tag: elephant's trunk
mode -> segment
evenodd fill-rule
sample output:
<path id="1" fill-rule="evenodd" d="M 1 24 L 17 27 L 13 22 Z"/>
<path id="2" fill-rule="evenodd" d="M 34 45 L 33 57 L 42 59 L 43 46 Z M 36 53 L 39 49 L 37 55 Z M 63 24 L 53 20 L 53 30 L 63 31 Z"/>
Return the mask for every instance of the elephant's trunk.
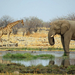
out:
<path id="1" fill-rule="evenodd" d="M 50 45 L 54 45 L 55 43 L 54 39 L 54 35 L 52 33 L 51 35 L 49 31 L 48 36 L 48 40 Z"/>

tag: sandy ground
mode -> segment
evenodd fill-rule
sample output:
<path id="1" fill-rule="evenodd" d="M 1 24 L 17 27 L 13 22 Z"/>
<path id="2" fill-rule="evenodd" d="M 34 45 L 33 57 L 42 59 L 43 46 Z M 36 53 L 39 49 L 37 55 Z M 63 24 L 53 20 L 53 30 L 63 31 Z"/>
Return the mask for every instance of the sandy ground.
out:
<path id="1" fill-rule="evenodd" d="M 0 42 L 0 46 L 3 47 L 7 47 L 7 45 L 8 43 L 10 47 L 24 47 L 36 48 L 40 47 L 38 48 L 46 48 L 50 47 L 55 48 L 62 48 L 61 39 L 62 38 L 58 35 L 55 35 L 54 40 L 55 38 L 55 45 L 54 46 L 50 46 L 48 40 L 48 31 L 43 31 L 35 33 L 28 35 L 24 35 L 24 36 L 21 34 L 13 35 L 12 33 L 10 36 L 9 42 L 8 39 L 7 35 L 3 35 L 2 38 L 2 42 Z M 71 41 L 70 44 L 70 48 L 75 48 L 75 41 Z M 17 46 L 16 45 L 17 43 Z"/>

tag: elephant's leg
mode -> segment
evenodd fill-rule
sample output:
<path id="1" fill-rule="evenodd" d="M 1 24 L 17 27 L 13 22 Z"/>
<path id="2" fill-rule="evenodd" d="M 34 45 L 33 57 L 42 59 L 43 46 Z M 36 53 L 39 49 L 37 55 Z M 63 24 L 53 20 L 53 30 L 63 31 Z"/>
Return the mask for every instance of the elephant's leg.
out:
<path id="1" fill-rule="evenodd" d="M 61 34 L 61 41 L 64 51 L 65 49 L 64 42 L 64 38 Z"/>
<path id="2" fill-rule="evenodd" d="M 64 36 L 64 47 L 65 49 L 64 50 L 66 55 L 69 55 L 69 46 L 72 34 L 70 33 L 66 33 Z"/>

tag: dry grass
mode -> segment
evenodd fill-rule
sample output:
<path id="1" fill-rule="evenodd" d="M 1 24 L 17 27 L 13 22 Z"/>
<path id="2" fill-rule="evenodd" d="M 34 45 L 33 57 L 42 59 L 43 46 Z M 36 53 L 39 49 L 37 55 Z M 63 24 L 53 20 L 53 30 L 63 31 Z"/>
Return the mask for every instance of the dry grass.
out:
<path id="1" fill-rule="evenodd" d="M 45 47 L 46 48 L 46 47 L 53 47 L 49 44 L 47 36 L 48 37 L 48 31 L 46 31 L 45 30 L 40 32 L 37 32 L 29 35 L 25 35 L 24 36 L 22 34 L 16 34 L 16 35 L 12 34 L 10 35 L 10 42 L 12 42 L 12 43 L 18 43 L 18 47 L 33 47 L 33 48 L 36 48 L 37 47 L 39 48 L 39 47 Z M 61 44 L 61 37 L 59 35 L 55 35 L 55 45 L 54 45 L 54 48 L 62 48 L 62 44 Z M 70 42 L 70 48 L 75 48 L 75 41 L 72 41 Z M 8 38 L 7 35 L 4 35 L 2 37 L 3 40 L 8 40 Z M 4 45 L 4 44 L 7 44 L 8 41 L 7 42 L 3 41 L 3 42 L 0 42 L 0 45 Z M 19 41 L 19 40 L 24 40 L 24 41 Z M 31 39 L 28 39 L 31 38 Z M 19 40 L 16 39 L 19 39 Z M 25 40 L 25 39 L 27 39 Z M 22 38 L 23 38 L 23 39 Z M 25 39 L 24 38 L 25 38 Z"/>
<path id="2" fill-rule="evenodd" d="M 32 37 L 38 37 L 36 38 L 42 37 L 43 38 L 48 36 L 48 34 L 36 33 L 29 35 Z"/>

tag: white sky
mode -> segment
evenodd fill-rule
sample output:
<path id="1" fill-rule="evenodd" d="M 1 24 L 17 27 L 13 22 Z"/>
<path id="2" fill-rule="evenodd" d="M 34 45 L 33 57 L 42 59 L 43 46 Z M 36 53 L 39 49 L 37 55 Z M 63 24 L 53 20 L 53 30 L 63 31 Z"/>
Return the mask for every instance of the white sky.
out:
<path id="1" fill-rule="evenodd" d="M 14 19 L 20 19 L 26 17 L 30 17 L 31 16 L 32 17 L 33 16 L 43 20 L 44 21 L 50 21 L 52 19 L 59 17 L 68 16 L 66 15 L 75 13 L 75 0 L 0 0 L 0 18 L 3 16 L 7 15 L 13 18 Z"/>

